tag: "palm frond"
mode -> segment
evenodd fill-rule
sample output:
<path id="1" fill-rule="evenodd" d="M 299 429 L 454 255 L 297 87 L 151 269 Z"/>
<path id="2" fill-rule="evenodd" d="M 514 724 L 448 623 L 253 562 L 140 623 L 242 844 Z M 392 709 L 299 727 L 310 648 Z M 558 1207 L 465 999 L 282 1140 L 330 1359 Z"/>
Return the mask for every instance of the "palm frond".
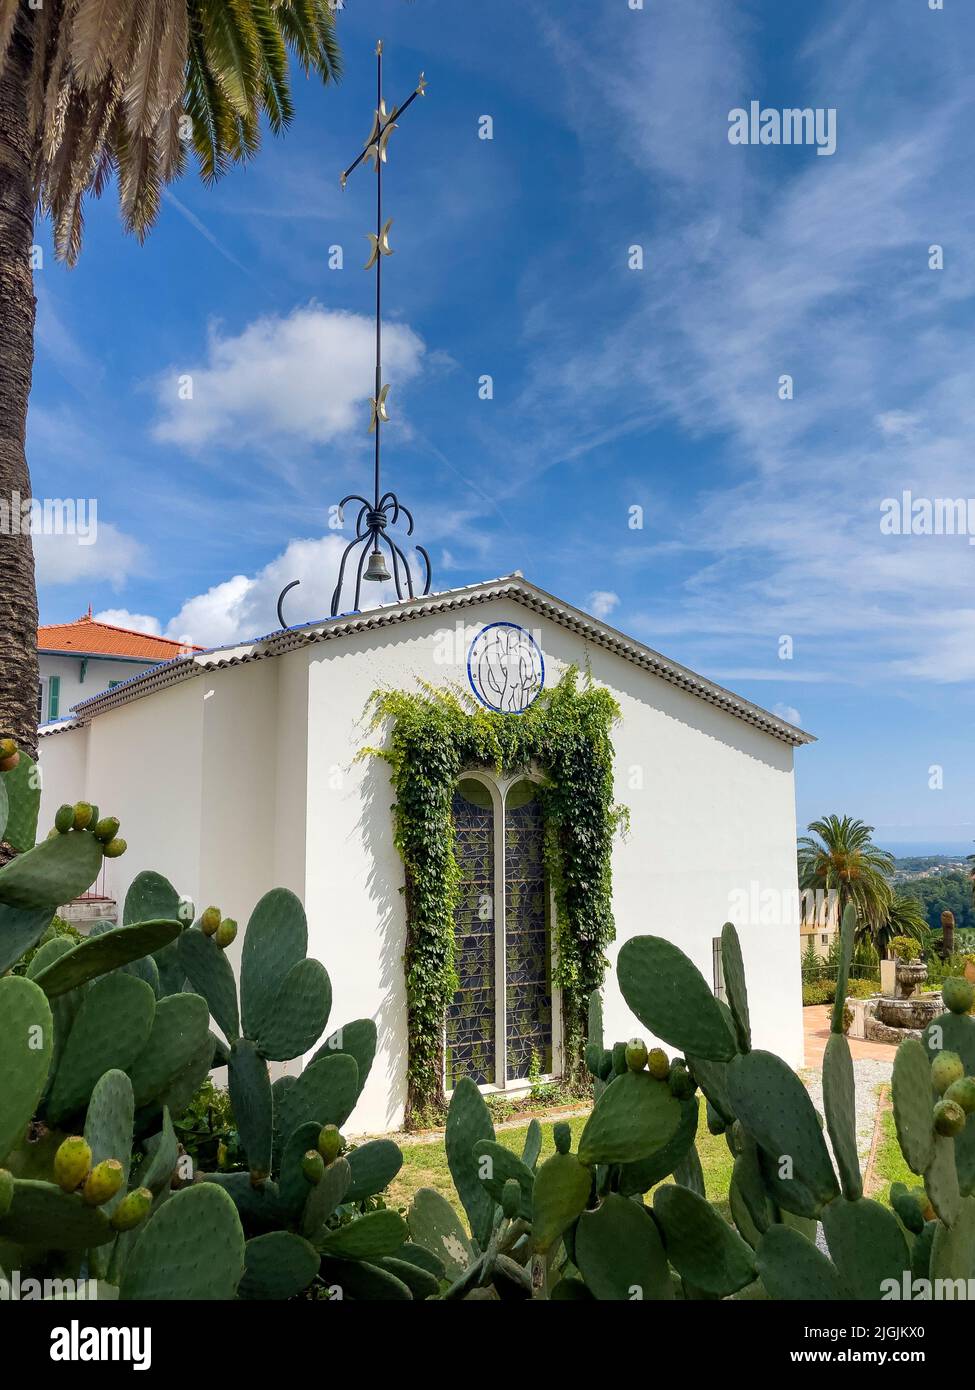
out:
<path id="1" fill-rule="evenodd" d="M 0 0 L 0 67 L 4 62 L 13 33 L 18 13 L 21 8 L 22 0 Z"/>
<path id="2" fill-rule="evenodd" d="M 235 113 L 243 120 L 254 110 L 259 87 L 259 76 L 262 64 L 256 26 L 246 0 L 199 0 L 199 12 L 202 23 L 202 44 L 206 62 Z"/>
<path id="3" fill-rule="evenodd" d="M 96 86 L 105 76 L 113 59 L 118 53 L 120 35 L 131 18 L 134 0 L 77 0 L 71 26 L 71 67 L 81 87 Z"/>
<path id="4" fill-rule="evenodd" d="M 199 160 L 201 176 L 206 183 L 212 182 L 225 171 L 230 160 L 224 138 L 229 120 L 229 109 L 206 62 L 201 33 L 192 25 L 189 36 L 189 57 L 185 101 L 186 111 L 190 118 L 192 130 L 192 142 Z"/>
<path id="5" fill-rule="evenodd" d="M 161 73 L 160 50 L 172 0 L 142 0 L 137 7 L 138 17 L 131 34 L 131 47 L 126 60 L 123 99 L 127 124 L 133 134 L 149 135 L 160 115 L 159 90 Z M 186 9 L 183 0 L 179 0 L 180 7 Z"/>
<path id="6" fill-rule="evenodd" d="M 159 110 L 157 116 L 181 105 L 185 88 L 188 51 L 188 7 L 185 0 L 168 0 L 166 22 L 159 49 L 158 61 L 159 71 L 158 98 Z"/>
<path id="7" fill-rule="evenodd" d="M 252 0 L 252 8 L 259 38 L 263 70 L 262 104 L 273 134 L 280 133 L 290 122 L 294 114 L 289 91 L 287 50 L 280 30 L 267 0 Z"/>

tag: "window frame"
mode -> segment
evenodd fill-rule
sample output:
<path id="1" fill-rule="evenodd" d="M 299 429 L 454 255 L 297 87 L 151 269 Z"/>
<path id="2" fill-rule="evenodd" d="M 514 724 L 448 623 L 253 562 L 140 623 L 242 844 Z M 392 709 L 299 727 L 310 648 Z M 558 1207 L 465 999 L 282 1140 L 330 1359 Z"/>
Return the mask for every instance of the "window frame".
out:
<path id="1" fill-rule="evenodd" d="M 455 788 L 465 781 L 474 780 L 485 786 L 491 797 L 494 822 L 494 887 L 493 908 L 495 983 L 495 1081 L 478 1085 L 482 1094 L 515 1094 L 530 1090 L 533 1083 L 529 1078 L 508 1079 L 507 1070 L 507 964 L 505 814 L 508 792 L 524 780 L 540 785 L 544 777 L 533 768 L 500 778 L 482 769 L 462 771 L 456 779 Z M 547 883 L 549 922 L 549 968 L 551 980 L 552 1042 L 552 1071 L 540 1074 L 538 1082 L 553 1083 L 561 1079 L 564 1072 L 562 1010 L 561 991 L 555 983 L 557 960 L 556 905 L 553 887 Z M 453 1089 L 448 1084 L 446 1019 L 443 1032 L 445 1093 L 449 1099 Z"/>

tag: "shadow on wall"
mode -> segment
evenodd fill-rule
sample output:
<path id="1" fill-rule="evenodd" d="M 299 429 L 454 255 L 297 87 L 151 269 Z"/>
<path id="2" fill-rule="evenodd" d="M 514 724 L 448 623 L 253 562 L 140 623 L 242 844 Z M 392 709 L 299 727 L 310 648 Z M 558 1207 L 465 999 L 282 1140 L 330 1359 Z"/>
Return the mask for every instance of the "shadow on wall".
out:
<path id="1" fill-rule="evenodd" d="M 369 900 L 374 903 L 379 935 L 380 969 L 377 983 L 378 1005 L 374 1016 L 378 1032 L 378 1052 L 383 1054 L 385 1070 L 396 1081 L 387 1101 L 386 1123 L 391 1129 L 400 1123 L 406 1098 L 406 1076 L 408 1040 L 403 956 L 405 949 L 405 901 L 401 891 L 404 881 L 403 865 L 394 841 L 392 806 L 394 794 L 388 765 L 380 759 L 370 758 L 366 764 L 361 786 L 360 818 L 356 828 L 368 853 L 370 865 L 366 882 Z"/>

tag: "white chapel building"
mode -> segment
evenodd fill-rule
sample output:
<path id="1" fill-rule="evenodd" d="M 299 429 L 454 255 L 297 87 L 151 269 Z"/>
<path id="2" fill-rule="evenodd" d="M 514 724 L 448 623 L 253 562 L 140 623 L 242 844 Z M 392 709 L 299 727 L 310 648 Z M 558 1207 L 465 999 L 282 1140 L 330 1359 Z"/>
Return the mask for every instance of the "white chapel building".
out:
<path id="1" fill-rule="evenodd" d="M 42 834 L 61 802 L 87 799 L 120 818 L 129 853 L 109 863 L 109 890 L 119 903 L 139 870 L 158 869 L 200 907 L 213 903 L 244 925 L 259 896 L 278 884 L 292 889 L 304 902 L 309 924 L 309 954 L 325 964 L 335 991 L 330 1027 L 361 1017 L 374 1018 L 380 1035 L 376 1062 L 347 1132 L 378 1133 L 401 1126 L 406 1092 L 405 918 L 403 866 L 394 844 L 389 767 L 380 759 L 355 755 L 378 737 L 367 729 L 366 703 L 377 688 L 457 685 L 513 718 L 539 687 L 552 685 L 573 664 L 613 693 L 622 713 L 614 734 L 616 799 L 629 808 L 630 826 L 613 851 L 613 907 L 617 932 L 603 994 L 607 1040 L 646 1034 L 621 1001 L 612 964 L 625 939 L 647 933 L 667 936 L 689 954 L 719 993 L 723 988 L 714 945 L 725 920 L 736 920 L 744 950 L 754 1041 L 797 1066 L 803 1061 L 793 752 L 813 737 L 514 575 L 281 631 L 236 646 L 179 654 L 59 710 L 58 721 L 41 729 Z M 498 785 L 482 768 L 460 782 L 454 811 L 470 832 L 497 836 L 506 817 L 517 817 L 523 837 L 543 833 L 529 783 Z M 495 856 L 494 946 L 498 1066 L 485 1072 L 485 1089 L 523 1089 L 527 1068 L 510 1062 L 514 1040 L 501 1035 L 514 1024 L 504 1008 L 505 935 L 533 929 L 533 923 L 505 919 L 504 852 Z M 525 1028 L 551 1076 L 560 1072 L 559 1008 L 544 975 L 518 995 L 538 1012 Z M 524 657 L 519 680 L 508 686 L 492 664 L 492 651 L 514 636 Z M 448 1087 L 452 1063 L 448 1030 Z"/>

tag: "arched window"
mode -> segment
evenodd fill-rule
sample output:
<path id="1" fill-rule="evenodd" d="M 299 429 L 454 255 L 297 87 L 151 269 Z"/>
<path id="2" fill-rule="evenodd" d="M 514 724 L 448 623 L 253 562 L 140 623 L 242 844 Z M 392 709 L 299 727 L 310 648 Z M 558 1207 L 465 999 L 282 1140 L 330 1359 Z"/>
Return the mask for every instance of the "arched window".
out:
<path id="1" fill-rule="evenodd" d="M 455 921 L 455 965 L 459 986 L 446 1014 L 446 1082 L 449 1090 L 465 1075 L 481 1086 L 500 1089 L 522 1086 L 531 1076 L 549 1077 L 555 1074 L 558 1043 L 557 1004 L 552 985 L 552 903 L 544 869 L 544 824 L 536 784 L 526 776 L 501 782 L 482 772 L 462 776 L 455 790 L 453 809 L 460 880 Z"/>

